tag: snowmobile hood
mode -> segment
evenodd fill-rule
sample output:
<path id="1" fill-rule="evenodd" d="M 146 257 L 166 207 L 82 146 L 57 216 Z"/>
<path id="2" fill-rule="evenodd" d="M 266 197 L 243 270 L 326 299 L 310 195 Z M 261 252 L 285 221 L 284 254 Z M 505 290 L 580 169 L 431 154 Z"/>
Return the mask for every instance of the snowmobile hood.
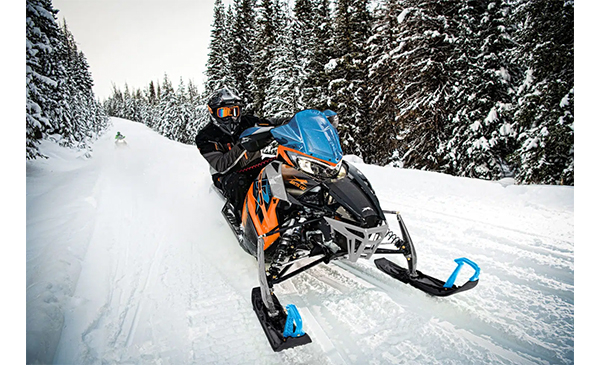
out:
<path id="1" fill-rule="evenodd" d="M 339 163 L 343 156 L 338 134 L 327 118 L 322 112 L 315 110 L 305 110 L 297 113 L 287 124 L 272 129 L 271 133 L 277 142 L 284 147 L 296 150 L 306 155 L 335 164 Z"/>

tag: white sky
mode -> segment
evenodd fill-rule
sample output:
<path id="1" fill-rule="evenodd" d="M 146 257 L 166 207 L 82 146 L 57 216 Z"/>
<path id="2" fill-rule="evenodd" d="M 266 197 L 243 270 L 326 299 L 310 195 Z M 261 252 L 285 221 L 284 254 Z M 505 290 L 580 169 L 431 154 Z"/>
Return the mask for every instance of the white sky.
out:
<path id="1" fill-rule="evenodd" d="M 144 88 L 152 81 L 162 82 L 165 72 L 176 88 L 181 76 L 185 83 L 191 80 L 202 90 L 213 16 L 213 0 L 52 0 L 54 8 L 60 10 L 57 16 L 60 23 L 64 17 L 80 49 L 85 55 L 88 61 L 94 82 L 94 90 L 96 97 L 102 100 L 110 96 L 113 82 L 122 91 L 126 82 L 132 88 Z"/>

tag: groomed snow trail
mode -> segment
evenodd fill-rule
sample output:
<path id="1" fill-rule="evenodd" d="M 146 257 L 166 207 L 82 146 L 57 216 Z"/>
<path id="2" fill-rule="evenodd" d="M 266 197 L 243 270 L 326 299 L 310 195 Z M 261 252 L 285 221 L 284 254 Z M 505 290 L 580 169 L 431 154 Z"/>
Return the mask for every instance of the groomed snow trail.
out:
<path id="1" fill-rule="evenodd" d="M 249 292 L 258 285 L 256 260 L 241 250 L 220 213 L 222 201 L 212 189 L 208 166 L 195 147 L 170 141 L 138 123 L 112 118 L 113 126 L 94 146 L 93 159 L 64 157 L 59 150 L 52 159 L 27 164 L 27 363 L 87 364 L 108 363 L 145 364 L 567 364 L 574 362 L 573 187 L 515 186 L 418 171 L 355 164 L 370 180 L 384 209 L 399 210 L 415 243 L 420 271 L 445 279 L 454 270 L 454 258 L 467 257 L 478 263 L 482 271 L 478 287 L 450 298 L 434 298 L 390 278 L 375 268 L 372 262 L 337 262 L 316 267 L 276 287 L 276 293 L 283 304 L 296 303 L 314 343 L 273 354 L 252 309 Z M 117 130 L 126 136 L 127 144 L 116 145 L 113 138 Z M 473 272 L 466 267 L 456 281 L 462 284 Z M 395 218 L 389 216 L 389 225 L 396 227 Z"/>

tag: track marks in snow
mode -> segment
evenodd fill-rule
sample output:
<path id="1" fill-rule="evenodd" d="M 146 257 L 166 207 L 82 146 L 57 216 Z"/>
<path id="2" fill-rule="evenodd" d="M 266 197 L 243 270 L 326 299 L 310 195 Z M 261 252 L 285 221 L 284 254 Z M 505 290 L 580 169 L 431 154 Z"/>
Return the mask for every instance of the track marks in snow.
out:
<path id="1" fill-rule="evenodd" d="M 280 298 L 299 301 L 319 324 L 319 330 L 323 330 L 332 341 L 337 344 L 336 348 L 344 362 L 403 363 L 419 362 L 430 363 L 515 363 L 524 364 L 539 363 L 549 359 L 555 364 L 569 360 L 553 356 L 555 351 L 532 336 L 500 323 L 494 323 L 493 314 L 477 306 L 475 301 L 466 297 L 436 298 L 428 296 L 390 278 L 373 267 L 345 262 L 337 262 L 331 266 L 314 268 L 293 280 L 293 287 L 284 284 Z"/>

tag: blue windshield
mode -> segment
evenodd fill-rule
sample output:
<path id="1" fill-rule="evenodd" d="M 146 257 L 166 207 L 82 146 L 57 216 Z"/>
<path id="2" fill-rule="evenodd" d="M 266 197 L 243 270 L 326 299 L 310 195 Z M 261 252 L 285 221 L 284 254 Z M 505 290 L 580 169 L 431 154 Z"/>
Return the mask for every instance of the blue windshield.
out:
<path id="1" fill-rule="evenodd" d="M 322 112 L 315 110 L 305 110 L 297 113 L 287 124 L 272 129 L 271 132 L 277 142 L 285 147 L 293 149 L 310 156 L 337 164 L 343 157 L 341 146 L 337 132 Z"/>

